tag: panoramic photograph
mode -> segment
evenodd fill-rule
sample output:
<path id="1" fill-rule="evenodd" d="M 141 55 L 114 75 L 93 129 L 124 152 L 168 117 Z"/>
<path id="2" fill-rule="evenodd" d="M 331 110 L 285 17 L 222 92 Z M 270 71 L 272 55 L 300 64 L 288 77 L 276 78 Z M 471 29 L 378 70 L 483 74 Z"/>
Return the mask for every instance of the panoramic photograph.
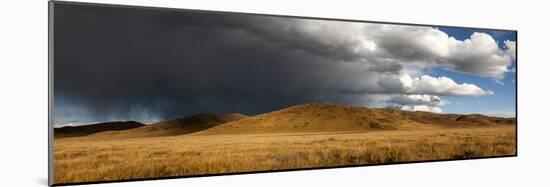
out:
<path id="1" fill-rule="evenodd" d="M 51 115 L 53 119 L 53 184 L 66 184 L 243 173 L 388 164 L 511 156 L 517 155 L 516 123 L 516 31 L 421 25 L 411 25 L 234 13 L 61 3 L 55 3 L 53 22 L 53 110 Z"/>

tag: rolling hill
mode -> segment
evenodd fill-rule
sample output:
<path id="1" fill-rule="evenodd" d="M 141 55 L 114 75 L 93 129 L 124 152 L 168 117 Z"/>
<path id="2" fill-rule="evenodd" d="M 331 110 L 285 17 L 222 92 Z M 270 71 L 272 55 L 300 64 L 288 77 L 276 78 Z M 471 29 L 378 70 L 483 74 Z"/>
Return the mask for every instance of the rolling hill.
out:
<path id="1" fill-rule="evenodd" d="M 227 123 L 199 133 L 201 134 L 246 133 L 277 133 L 300 132 L 317 132 L 340 131 L 361 131 L 377 129 L 396 129 L 400 125 L 414 122 L 400 117 L 398 113 L 390 113 L 372 109 L 355 107 L 349 107 L 344 105 L 330 104 L 303 104 L 251 117 L 238 121 Z"/>
<path id="2" fill-rule="evenodd" d="M 91 135 L 96 138 L 108 139 L 111 138 L 129 138 L 144 137 L 167 136 L 179 135 L 192 133 L 200 131 L 214 127 L 218 125 L 223 124 L 228 122 L 240 120 L 249 117 L 245 115 L 237 113 L 232 113 L 230 114 L 225 114 L 221 115 L 213 114 L 199 114 L 187 117 L 179 118 L 163 121 L 124 131 L 109 131 L 98 133 Z"/>
<path id="3" fill-rule="evenodd" d="M 442 125 L 453 125 L 457 126 L 458 125 L 464 126 L 487 125 L 510 124 L 515 124 L 517 119 L 513 118 L 508 118 L 487 116 L 479 114 L 466 114 L 468 115 L 460 114 L 441 114 L 426 112 L 422 112 L 400 111 L 405 118 L 415 121 L 419 123 L 435 124 Z"/>
<path id="4" fill-rule="evenodd" d="M 465 115 L 455 114 L 441 114 L 426 112 L 416 112 L 385 108 L 381 109 L 348 106 L 339 104 L 319 103 L 297 105 L 250 117 L 239 113 L 225 114 L 201 114 L 159 122 L 147 125 L 140 124 L 136 122 L 117 122 L 77 127 L 73 129 L 56 129 L 56 133 L 61 132 L 75 136 L 89 135 L 101 139 L 167 136 L 189 134 L 202 135 L 225 134 L 271 133 L 302 133 L 325 132 L 359 132 L 383 130 L 403 130 L 484 126 L 508 124 L 515 124 L 515 118 L 507 118 L 493 117 L 476 114 Z M 109 124 L 116 124 L 119 123 L 135 124 L 126 128 L 121 124 L 113 125 L 113 129 L 105 128 Z"/>
<path id="5" fill-rule="evenodd" d="M 229 134 L 252 133 L 281 133 L 304 132 L 337 132 L 386 130 L 407 129 L 443 128 L 454 127 L 481 126 L 503 124 L 515 124 L 515 119 L 492 117 L 477 114 L 469 115 L 447 114 L 440 114 L 425 112 L 417 112 L 405 111 L 394 109 L 375 109 L 363 107 L 355 107 L 337 104 L 313 103 L 299 105 L 247 118 L 242 120 L 226 123 L 204 131 L 199 132 L 196 134 Z"/>

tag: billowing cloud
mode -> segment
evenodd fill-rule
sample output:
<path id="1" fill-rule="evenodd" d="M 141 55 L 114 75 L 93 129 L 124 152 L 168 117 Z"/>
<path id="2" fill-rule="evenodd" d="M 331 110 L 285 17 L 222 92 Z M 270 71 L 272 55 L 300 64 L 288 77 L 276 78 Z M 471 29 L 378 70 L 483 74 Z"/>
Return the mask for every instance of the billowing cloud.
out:
<path id="1" fill-rule="evenodd" d="M 458 84 L 450 78 L 446 77 L 432 77 L 428 75 L 424 75 L 420 77 L 411 77 L 405 74 L 399 77 L 401 83 L 402 89 L 404 93 L 413 94 L 429 94 L 436 95 L 459 96 L 482 96 L 491 95 L 495 94 L 491 91 L 484 90 L 473 84 L 466 83 Z"/>
<path id="2" fill-rule="evenodd" d="M 405 63 L 421 63 L 444 66 L 456 71 L 464 72 L 474 74 L 480 76 L 498 79 L 502 79 L 510 66 L 515 54 L 515 45 L 513 50 L 504 51 L 498 47 L 498 44 L 489 34 L 476 32 L 472 34 L 470 38 L 462 41 L 458 40 L 435 28 L 427 27 L 418 27 L 394 25 L 375 25 L 370 27 L 365 31 L 378 49 L 375 54 L 389 58 L 397 59 Z M 508 41 L 506 45 L 511 50 L 512 42 Z"/>
<path id="3" fill-rule="evenodd" d="M 439 106 L 443 106 L 449 103 L 448 101 L 444 100 L 437 96 L 431 95 L 401 95 L 392 98 L 386 101 L 387 103 L 391 103 L 399 105 L 420 105 Z"/>
<path id="4" fill-rule="evenodd" d="M 388 66 L 388 64 L 419 63 L 434 66 L 441 66 L 457 71 L 469 73 L 480 76 L 493 78 L 499 80 L 503 78 L 515 56 L 515 41 L 506 41 L 507 50 L 500 49 L 497 42 L 489 35 L 485 33 L 475 32 L 468 39 L 461 41 L 449 36 L 436 28 L 429 27 L 377 24 L 354 23 L 314 20 L 281 20 L 277 18 L 270 18 L 267 22 L 271 24 L 265 24 L 265 20 L 254 30 L 271 31 L 275 30 L 279 32 L 271 32 L 273 38 L 290 41 L 303 49 L 316 54 L 332 57 L 341 61 L 364 62 Z M 294 39 L 299 36 L 299 40 Z"/>
<path id="5" fill-rule="evenodd" d="M 66 111 L 78 107 L 69 116 L 56 112 L 54 119 L 57 124 L 130 119 L 141 121 L 178 117 L 198 113 L 219 113 L 238 112 L 254 114 L 270 111 L 295 104 L 314 102 L 329 102 L 353 105 L 378 106 L 396 95 L 429 95 L 431 100 L 439 96 L 486 96 L 494 93 L 472 83 L 455 81 L 446 76 L 434 77 L 428 75 L 428 69 L 441 68 L 499 80 L 503 78 L 514 56 L 515 46 L 512 41 L 505 42 L 506 52 L 500 49 L 492 37 L 483 33 L 474 33 L 468 40 L 457 40 L 436 28 L 428 27 L 346 22 L 243 15 L 168 11 L 160 10 L 57 4 L 55 17 L 55 64 L 54 91 L 55 111 Z M 425 96 L 421 96 L 417 103 L 403 109 L 438 111 L 442 105 L 434 105 L 423 101 Z"/>
<path id="6" fill-rule="evenodd" d="M 485 96 L 495 94 L 489 90 L 484 90 L 473 84 L 465 83 L 459 84 L 447 77 L 432 77 L 428 75 L 423 75 L 420 77 L 412 77 L 407 74 L 402 74 L 400 75 L 386 76 L 377 83 L 381 88 L 384 92 L 391 93 L 416 94 L 445 95 L 443 96 Z"/>
<path id="7" fill-rule="evenodd" d="M 389 106 L 403 110 L 412 111 L 421 111 L 439 113 L 443 111 L 441 107 L 450 103 L 446 100 L 440 98 L 440 97 L 432 95 L 399 95 L 384 101 L 389 104 Z"/>
<path id="8" fill-rule="evenodd" d="M 420 111 L 436 113 L 441 113 L 442 111 L 443 110 L 439 107 L 436 107 L 424 105 L 415 105 L 411 106 L 407 105 L 401 107 L 401 110 L 414 111 Z"/>
<path id="9" fill-rule="evenodd" d="M 455 40 L 451 37 L 450 42 L 451 54 L 448 58 L 442 59 L 443 62 L 451 64 L 453 69 L 460 71 L 471 73 L 482 76 L 494 78 L 500 80 L 504 77 L 505 73 L 509 71 L 509 67 L 512 63 L 513 58 L 510 53 L 499 49 L 497 42 L 489 35 L 484 33 L 479 33 L 475 32 L 469 39 L 462 41 Z"/>
<path id="10" fill-rule="evenodd" d="M 514 41 L 513 41 L 508 40 L 504 41 L 504 43 L 507 49 L 505 51 L 508 55 L 515 59 L 516 57 L 516 42 Z"/>

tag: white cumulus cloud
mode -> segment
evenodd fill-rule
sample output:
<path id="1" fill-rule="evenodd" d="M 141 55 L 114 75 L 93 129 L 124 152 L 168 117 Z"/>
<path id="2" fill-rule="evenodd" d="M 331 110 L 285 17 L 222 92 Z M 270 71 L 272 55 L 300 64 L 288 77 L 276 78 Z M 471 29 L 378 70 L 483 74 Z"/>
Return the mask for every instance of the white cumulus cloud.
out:
<path id="1" fill-rule="evenodd" d="M 500 49 L 497 41 L 489 34 L 475 31 L 468 39 L 459 40 L 434 27 L 363 23 L 354 23 L 334 21 L 291 19 L 286 20 L 274 19 L 252 20 L 259 23 L 252 28 L 254 33 L 261 33 L 262 37 L 269 39 L 288 42 L 284 47 L 295 47 L 310 53 L 332 59 L 336 62 L 347 62 L 362 63 L 387 67 L 391 64 L 401 64 L 412 63 L 423 64 L 429 67 L 442 67 L 457 71 L 500 80 L 504 78 L 505 74 L 510 71 L 509 67 L 515 57 L 515 41 L 504 41 L 506 49 Z"/>
<path id="2" fill-rule="evenodd" d="M 441 113 L 442 111 L 443 110 L 439 107 L 433 107 L 425 105 L 411 105 L 413 106 L 406 105 L 401 107 L 401 110 L 412 111 L 420 111 L 436 113 Z"/>
<path id="3" fill-rule="evenodd" d="M 393 79 L 384 79 L 379 82 L 379 85 L 389 90 L 400 90 L 398 92 L 409 94 L 427 94 L 434 95 L 457 96 L 480 96 L 495 95 L 492 91 L 488 90 L 484 90 L 474 84 L 466 83 L 459 84 L 450 78 L 444 76 L 440 77 L 434 77 L 427 75 L 423 75 L 419 77 L 412 77 L 407 74 L 403 74 Z"/>
<path id="4" fill-rule="evenodd" d="M 514 41 L 513 41 L 508 40 L 504 41 L 504 43 L 507 49 L 506 48 L 506 53 L 515 59 L 516 57 L 516 42 Z"/>
<path id="5" fill-rule="evenodd" d="M 444 100 L 437 96 L 431 95 L 401 95 L 399 96 L 393 97 L 388 100 L 386 100 L 386 102 L 403 106 L 406 105 L 420 105 L 439 106 L 443 106 L 449 103 L 447 100 Z"/>
<path id="6" fill-rule="evenodd" d="M 442 76 L 443 77 L 432 77 L 428 75 L 424 75 L 420 77 L 413 78 L 407 75 L 403 75 L 400 79 L 404 85 L 405 91 L 407 93 L 420 93 L 424 94 L 445 95 L 451 95 L 474 96 L 482 96 L 491 95 L 495 94 L 491 91 L 484 90 L 473 84 L 466 83 L 458 84 L 450 78 Z"/>

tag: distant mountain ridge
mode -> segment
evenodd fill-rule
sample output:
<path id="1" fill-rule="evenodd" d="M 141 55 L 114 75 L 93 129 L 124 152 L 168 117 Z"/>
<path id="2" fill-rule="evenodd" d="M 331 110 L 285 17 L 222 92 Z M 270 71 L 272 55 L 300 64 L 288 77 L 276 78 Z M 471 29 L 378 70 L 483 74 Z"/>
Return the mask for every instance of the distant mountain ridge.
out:
<path id="1" fill-rule="evenodd" d="M 145 126 L 146 125 L 135 121 L 124 121 L 120 122 L 109 122 L 93 124 L 80 126 L 67 126 L 59 128 L 54 129 L 54 138 L 66 137 L 83 136 L 100 132 L 107 131 L 115 131 L 126 130 L 139 127 Z"/>
<path id="2" fill-rule="evenodd" d="M 139 137 L 162 136 L 169 136 L 187 134 L 203 130 L 225 123 L 242 119 L 248 117 L 247 115 L 236 113 L 231 113 L 229 114 L 224 114 L 220 115 L 216 114 L 199 114 L 181 118 L 177 118 L 145 125 L 138 126 L 134 128 L 129 128 L 123 131 L 107 129 L 98 129 L 90 136 L 101 137 L 105 139 L 114 138 L 135 138 Z M 119 122 L 112 122 L 118 124 Z"/>
<path id="3" fill-rule="evenodd" d="M 245 115 L 237 113 L 232 113 L 230 114 L 200 114 L 194 115 L 187 117 L 179 118 L 163 121 L 155 123 L 142 127 L 128 130 L 124 132 L 128 135 L 134 137 L 159 136 L 179 135 L 192 133 L 200 131 L 214 127 L 218 125 L 233 121 L 237 121 L 249 117 Z M 112 132 L 111 135 L 116 134 L 121 134 L 118 132 Z"/>
<path id="4" fill-rule="evenodd" d="M 427 112 L 420 112 L 404 111 L 396 109 L 379 109 L 348 106 L 339 104 L 321 103 L 310 103 L 297 105 L 250 117 L 239 113 L 223 114 L 200 114 L 158 122 L 149 125 L 145 125 L 135 122 L 115 122 L 77 127 L 73 129 L 56 129 L 55 133 L 67 134 L 69 130 L 73 136 L 57 136 L 55 137 L 91 136 L 100 138 L 129 138 L 163 136 L 171 136 L 187 134 L 207 135 L 224 134 L 263 133 L 346 132 L 358 132 L 382 130 L 414 129 L 427 128 L 444 128 L 460 126 L 479 126 L 516 124 L 515 118 L 490 117 L 478 114 L 463 115 L 457 114 L 439 114 Z M 120 127 L 106 128 L 107 124 Z M 97 129 L 92 128 L 97 125 Z M 130 123 L 125 125 L 120 124 Z"/>

